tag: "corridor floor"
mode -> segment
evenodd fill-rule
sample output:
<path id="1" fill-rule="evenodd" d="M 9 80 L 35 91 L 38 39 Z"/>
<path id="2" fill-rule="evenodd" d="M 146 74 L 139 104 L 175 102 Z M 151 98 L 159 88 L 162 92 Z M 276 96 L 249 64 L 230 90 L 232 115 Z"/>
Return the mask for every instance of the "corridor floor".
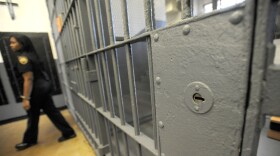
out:
<path id="1" fill-rule="evenodd" d="M 76 124 L 72 116 L 68 110 L 61 111 L 63 115 L 69 123 L 75 130 L 77 134 L 77 138 L 71 139 L 58 144 L 57 140 L 61 135 L 60 133 L 49 120 L 46 115 L 41 115 L 40 119 L 39 130 L 39 135 L 38 144 L 27 149 L 22 151 L 18 151 L 14 148 L 15 144 L 21 142 L 22 136 L 25 129 L 27 120 L 26 119 L 6 124 L 0 126 L 0 155 L 3 156 L 95 156 L 95 153 L 86 140 L 86 139 L 79 128 Z"/>

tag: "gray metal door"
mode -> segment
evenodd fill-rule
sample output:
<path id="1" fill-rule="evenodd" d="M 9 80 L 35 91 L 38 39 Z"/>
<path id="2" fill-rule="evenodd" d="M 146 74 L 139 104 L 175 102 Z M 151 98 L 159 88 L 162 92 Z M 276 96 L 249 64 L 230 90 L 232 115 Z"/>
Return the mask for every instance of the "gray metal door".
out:
<path id="1" fill-rule="evenodd" d="M 155 94 L 157 121 L 160 127 L 159 132 L 162 153 L 166 155 L 221 155 L 238 155 L 240 151 L 241 137 L 245 112 L 245 108 L 248 85 L 251 46 L 253 30 L 252 15 L 246 13 L 244 6 L 226 11 L 213 13 L 212 15 L 192 19 L 174 27 L 152 33 L 153 39 L 152 45 L 153 55 L 153 62 L 155 82 Z"/>

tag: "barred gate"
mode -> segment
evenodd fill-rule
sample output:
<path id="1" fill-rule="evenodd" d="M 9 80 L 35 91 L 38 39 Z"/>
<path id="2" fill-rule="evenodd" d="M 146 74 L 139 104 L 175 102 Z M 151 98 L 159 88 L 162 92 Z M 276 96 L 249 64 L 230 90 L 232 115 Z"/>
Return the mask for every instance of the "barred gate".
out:
<path id="1" fill-rule="evenodd" d="M 131 155 L 143 156 L 164 155 L 255 155 L 257 150 L 259 131 L 263 124 L 264 115 L 279 115 L 279 107 L 275 99 L 279 98 L 279 92 L 270 93 L 265 90 L 277 90 L 274 84 L 280 68 L 272 63 L 275 48 L 272 44 L 277 10 L 277 1 L 249 0 L 224 9 L 218 8 L 221 1 L 212 0 L 213 13 L 201 14 L 196 10 L 200 3 L 205 4 L 206 0 L 193 1 L 185 0 L 178 1 L 140 0 L 67 0 L 61 1 L 47 0 L 48 7 L 62 71 L 64 90 L 66 100 L 69 104 L 72 112 L 90 143 L 95 149 L 98 155 L 105 155 L 109 153 L 116 156 Z M 176 3 L 177 8 L 170 12 L 176 16 L 165 17 L 162 6 Z M 179 22 L 171 22 L 166 24 L 166 19 L 171 21 L 177 17 L 181 13 Z"/>

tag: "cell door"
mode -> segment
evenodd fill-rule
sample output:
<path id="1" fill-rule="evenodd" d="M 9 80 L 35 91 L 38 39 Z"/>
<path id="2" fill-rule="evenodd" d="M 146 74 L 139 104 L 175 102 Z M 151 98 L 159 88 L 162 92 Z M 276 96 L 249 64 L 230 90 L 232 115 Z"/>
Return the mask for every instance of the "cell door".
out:
<path id="1" fill-rule="evenodd" d="M 161 148 L 161 155 L 175 156 L 195 155 L 204 156 L 241 155 L 254 155 L 257 146 L 252 146 L 259 141 L 255 137 L 259 130 L 257 126 L 259 119 L 258 113 L 259 111 L 258 100 L 260 97 L 257 85 L 261 85 L 263 79 L 257 79 L 265 69 L 267 67 L 261 65 L 267 57 L 264 54 L 266 50 L 261 43 L 267 43 L 266 33 L 270 35 L 273 29 L 268 29 L 266 25 L 274 25 L 274 22 L 269 23 L 268 17 L 273 17 L 267 12 L 271 12 L 276 5 L 275 1 L 260 2 L 246 1 L 246 3 L 220 11 L 215 11 L 207 15 L 192 18 L 180 24 L 161 30 L 152 33 L 152 43 L 155 95 L 157 122 L 159 129 L 159 137 Z"/>
<path id="2" fill-rule="evenodd" d="M 267 60 L 266 49 L 267 39 L 272 30 L 268 28 L 274 19 L 268 19 L 276 4 L 275 0 L 264 1 L 260 0 L 238 0 L 234 1 L 222 0 L 133 0 L 77 0 L 55 1 L 49 0 L 48 5 L 51 15 L 52 24 L 54 25 L 57 17 L 61 17 L 63 21 L 61 32 L 57 34 L 57 46 L 63 47 L 60 53 L 63 59 L 60 65 L 64 69 L 69 81 L 65 81 L 64 87 L 72 98 L 73 108 L 73 114 L 77 117 L 77 121 L 91 145 L 95 147 L 97 155 L 104 155 L 108 154 L 120 156 L 194 156 L 255 155 L 258 140 L 262 90 Z"/>

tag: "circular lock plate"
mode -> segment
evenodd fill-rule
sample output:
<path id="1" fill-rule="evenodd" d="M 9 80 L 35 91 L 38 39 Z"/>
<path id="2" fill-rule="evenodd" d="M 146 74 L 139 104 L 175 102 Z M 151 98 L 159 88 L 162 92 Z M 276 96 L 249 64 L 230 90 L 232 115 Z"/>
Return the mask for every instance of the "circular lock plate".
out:
<path id="1" fill-rule="evenodd" d="M 184 90 L 185 96 L 184 101 L 185 103 L 191 111 L 201 114 L 206 113 L 211 110 L 212 107 L 214 102 L 213 94 L 210 88 L 205 84 L 201 82 L 192 82 L 186 87 L 185 92 Z"/>

